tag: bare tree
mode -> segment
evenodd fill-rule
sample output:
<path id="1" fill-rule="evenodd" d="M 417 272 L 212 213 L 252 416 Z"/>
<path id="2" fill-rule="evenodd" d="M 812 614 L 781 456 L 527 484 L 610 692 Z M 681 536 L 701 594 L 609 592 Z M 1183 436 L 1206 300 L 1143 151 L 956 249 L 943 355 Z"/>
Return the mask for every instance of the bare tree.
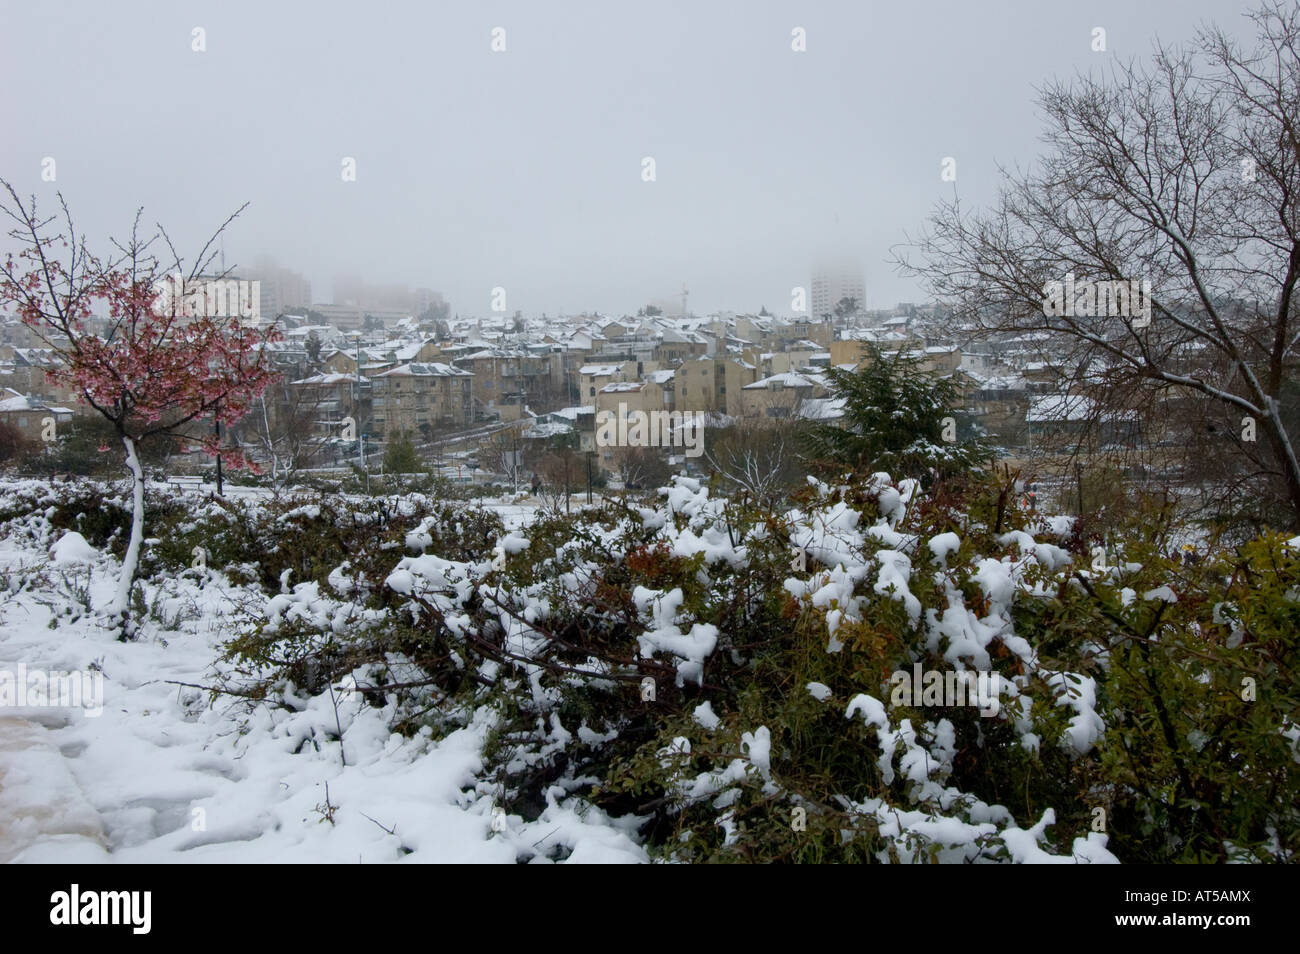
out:
<path id="1" fill-rule="evenodd" d="M 517 488 L 519 479 L 523 474 L 523 462 L 524 452 L 530 442 L 526 440 L 521 441 L 517 431 L 513 429 L 496 433 L 479 445 L 479 458 L 484 468 L 489 472 L 502 474 L 513 487 Z"/>
<path id="2" fill-rule="evenodd" d="M 703 456 L 711 468 L 729 483 L 762 504 L 772 506 L 785 491 L 796 485 L 805 471 L 798 449 L 797 424 L 786 420 L 764 425 L 753 419 L 741 419 L 729 427 L 712 431 Z"/>
<path id="3" fill-rule="evenodd" d="M 278 485 L 290 480 L 296 471 L 317 465 L 326 458 L 337 434 L 326 435 L 321 429 L 323 421 L 322 394 L 319 390 L 295 386 L 283 375 L 266 389 L 250 417 L 241 423 L 238 433 L 244 436 L 265 455 L 271 466 L 272 481 Z"/>
<path id="4" fill-rule="evenodd" d="M 953 307 L 954 318 L 983 334 L 1038 334 L 1038 349 L 1068 367 L 1072 392 L 1103 398 L 1127 394 L 1127 404 L 1146 407 L 1154 424 L 1168 423 L 1171 409 L 1191 403 L 1199 408 L 1192 418 L 1214 413 L 1229 420 L 1238 439 L 1219 442 L 1218 453 L 1236 457 L 1238 470 L 1256 474 L 1255 493 L 1279 504 L 1284 522 L 1300 526 L 1300 467 L 1295 448 L 1297 309 L 1295 293 L 1300 262 L 1300 10 L 1273 0 L 1251 14 L 1258 42 L 1247 52 L 1217 28 L 1205 28 L 1190 47 L 1173 50 L 1157 46 L 1150 65 L 1116 65 L 1108 75 L 1047 84 L 1039 99 L 1047 118 L 1046 153 L 1031 170 L 1003 171 L 1005 186 L 993 209 L 967 215 L 956 198 L 939 206 L 925 231 L 899 259 L 904 271 L 920 276 L 935 294 Z"/>
<path id="5" fill-rule="evenodd" d="M 562 499 L 566 512 L 570 509 L 570 496 L 577 487 L 576 482 L 581 472 L 585 476 L 585 470 L 576 452 L 568 447 L 560 447 L 552 450 L 539 459 L 535 467 L 535 472 L 541 479 L 537 489 L 538 494 L 545 503 L 558 510 Z"/>
<path id="6" fill-rule="evenodd" d="M 672 472 L 667 459 L 668 451 L 662 448 L 638 446 L 627 446 L 616 449 L 614 457 L 620 477 L 626 489 L 655 489 L 667 483 Z"/>

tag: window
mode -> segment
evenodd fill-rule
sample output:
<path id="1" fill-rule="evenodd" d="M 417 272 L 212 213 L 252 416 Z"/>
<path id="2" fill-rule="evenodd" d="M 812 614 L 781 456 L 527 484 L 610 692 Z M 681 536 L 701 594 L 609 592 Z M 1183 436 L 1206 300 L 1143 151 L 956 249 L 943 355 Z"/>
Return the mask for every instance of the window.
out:
<path id="1" fill-rule="evenodd" d="M 596 389 L 593 385 L 590 389 L 590 396 L 595 396 L 596 392 Z"/>

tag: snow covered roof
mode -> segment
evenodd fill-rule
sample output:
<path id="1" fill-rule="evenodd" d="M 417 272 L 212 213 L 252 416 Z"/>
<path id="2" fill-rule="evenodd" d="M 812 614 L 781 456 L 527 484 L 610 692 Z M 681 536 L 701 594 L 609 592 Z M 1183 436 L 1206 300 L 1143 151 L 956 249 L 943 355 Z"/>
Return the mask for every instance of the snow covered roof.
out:
<path id="1" fill-rule="evenodd" d="M 785 387 L 812 387 L 819 383 L 804 373 L 786 372 L 767 377 L 745 386 L 744 389 L 761 389 L 770 387 L 775 384 L 779 384 Z"/>
<path id="2" fill-rule="evenodd" d="M 595 410 L 594 406 L 572 406 L 549 412 L 551 417 L 561 417 L 575 421 L 580 414 L 594 414 Z"/>
<path id="3" fill-rule="evenodd" d="M 529 438 L 546 438 L 572 431 L 571 425 L 555 421 L 541 421 L 531 425 L 520 433 L 522 437 Z"/>
<path id="4" fill-rule="evenodd" d="M 1093 416 L 1095 409 L 1095 401 L 1083 395 L 1053 394 L 1035 399 L 1026 414 L 1026 421 L 1031 422 L 1058 421 L 1074 421 L 1085 420 Z"/>
<path id="5" fill-rule="evenodd" d="M 25 396 L 17 395 L 0 401 L 0 412 L 13 412 L 35 410 L 39 409 L 31 404 Z"/>
<path id="6" fill-rule="evenodd" d="M 810 399 L 801 403 L 798 413 L 799 417 L 811 420 L 829 420 L 841 418 L 845 415 L 846 400 L 842 398 L 825 398 L 823 399 Z"/>
<path id="7" fill-rule="evenodd" d="M 357 375 L 338 372 L 329 372 L 315 375 L 289 383 L 296 385 L 305 385 L 309 384 L 324 385 L 352 382 L 366 383 L 369 379 L 363 376 L 358 379 Z"/>
<path id="8" fill-rule="evenodd" d="M 467 355 L 460 356 L 457 360 L 468 360 L 491 359 L 526 357 L 530 355 L 526 353 L 518 350 L 503 348 L 488 348 L 479 350 Z"/>
<path id="9" fill-rule="evenodd" d="M 978 382 L 982 390 L 1006 390 L 1011 391 L 1026 390 L 1028 384 L 1023 377 L 1015 375 L 982 376 L 967 370 L 962 373 Z"/>
<path id="10" fill-rule="evenodd" d="M 436 376 L 451 377 L 455 376 L 466 377 L 473 376 L 473 373 L 447 364 L 435 362 L 427 363 L 410 363 L 396 367 L 391 370 L 378 375 L 379 377 L 398 376 Z"/>
<path id="11" fill-rule="evenodd" d="M 42 402 L 29 398 L 10 388 L 5 388 L 4 392 L 7 396 L 0 403 L 0 412 L 12 412 L 43 411 L 57 414 L 70 415 L 74 413 L 72 409 L 63 407 L 48 405 Z"/>
<path id="12" fill-rule="evenodd" d="M 1036 398 L 1031 404 L 1026 414 L 1026 421 L 1031 423 L 1044 422 L 1071 422 L 1085 420 L 1096 417 L 1106 420 L 1125 419 L 1137 419 L 1136 411 L 1098 411 L 1097 403 L 1093 399 L 1083 395 L 1052 394 Z"/>
<path id="13" fill-rule="evenodd" d="M 579 370 L 579 374 L 594 376 L 606 376 L 616 374 L 620 369 L 621 365 L 584 365 Z"/>

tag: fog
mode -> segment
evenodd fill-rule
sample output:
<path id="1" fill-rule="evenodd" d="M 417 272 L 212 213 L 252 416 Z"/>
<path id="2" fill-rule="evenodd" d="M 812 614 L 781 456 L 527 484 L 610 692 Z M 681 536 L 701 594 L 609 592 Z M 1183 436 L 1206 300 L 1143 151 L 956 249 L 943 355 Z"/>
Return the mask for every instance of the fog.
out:
<path id="1" fill-rule="evenodd" d="M 921 227 L 932 204 L 955 189 L 965 204 L 978 205 L 994 195 L 999 167 L 1032 162 L 1040 128 L 1034 88 L 1048 79 L 1150 52 L 1153 39 L 1182 42 L 1207 18 L 1247 36 L 1246 3 L 1169 0 L 1051 4 L 895 3 L 578 3 L 34 3 L 4 1 L 0 31 L 0 63 L 5 89 L 0 174 L 49 210 L 60 190 L 93 242 L 125 232 L 138 206 L 191 253 L 234 209 L 250 202 L 223 242 L 228 267 L 266 255 L 312 280 L 314 301 L 331 302 L 337 276 L 436 288 L 460 316 L 488 315 L 492 288 L 505 288 L 510 312 L 623 314 L 688 288 L 691 312 L 789 310 L 791 293 L 820 261 L 860 261 L 870 308 L 923 299 L 923 292 L 889 263 L 892 248 Z M 956 159 L 956 182 L 940 180 L 944 157 Z M 1092 51 L 1094 27 L 1106 30 L 1106 52 Z M 55 182 L 42 180 L 45 158 L 55 159 Z M 355 160 L 355 182 L 343 179 L 346 158 Z M 806 51 L 794 51 L 796 27 L 806 36 Z"/>

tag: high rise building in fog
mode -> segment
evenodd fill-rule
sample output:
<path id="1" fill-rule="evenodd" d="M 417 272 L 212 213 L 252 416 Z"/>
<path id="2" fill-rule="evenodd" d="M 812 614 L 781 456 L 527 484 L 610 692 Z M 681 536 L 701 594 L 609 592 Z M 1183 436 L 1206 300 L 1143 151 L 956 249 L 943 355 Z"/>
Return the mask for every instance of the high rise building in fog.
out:
<path id="1" fill-rule="evenodd" d="M 853 298 L 859 308 L 865 307 L 865 284 L 861 267 L 853 265 L 839 264 L 832 267 L 820 267 L 813 272 L 809 309 L 809 318 L 820 319 L 826 316 L 834 316 L 836 307 L 843 298 Z"/>
<path id="2" fill-rule="evenodd" d="M 260 314 L 267 319 L 273 319 L 282 314 L 304 311 L 311 306 L 311 283 L 302 275 L 288 268 L 279 267 L 271 258 L 262 257 L 257 259 L 252 268 L 238 268 L 238 278 L 260 281 Z"/>
<path id="3" fill-rule="evenodd" d="M 411 317 L 418 317 L 432 311 L 435 317 L 446 319 L 449 315 L 449 307 L 441 294 L 430 288 L 422 287 L 412 290 L 406 284 L 370 284 L 357 275 L 343 275 L 336 278 L 334 284 L 334 305 L 339 306 L 348 306 L 364 312 L 394 311 L 404 312 Z"/>

